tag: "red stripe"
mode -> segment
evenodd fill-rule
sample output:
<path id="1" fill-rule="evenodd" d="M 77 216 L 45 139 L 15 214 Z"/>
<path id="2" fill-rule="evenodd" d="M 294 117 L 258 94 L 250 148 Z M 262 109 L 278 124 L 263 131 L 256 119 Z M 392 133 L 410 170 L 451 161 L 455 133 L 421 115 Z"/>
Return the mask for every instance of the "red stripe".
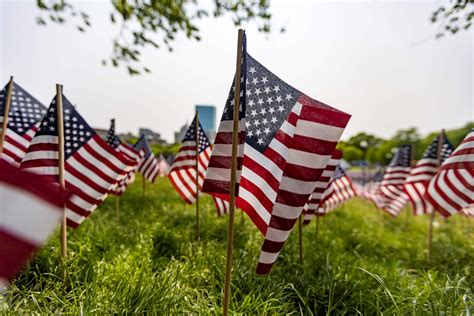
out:
<path id="1" fill-rule="evenodd" d="M 25 264 L 32 254 L 37 248 L 37 246 L 29 243 L 10 234 L 0 229 L 0 247 L 1 251 L 0 270 L 0 276 L 5 279 L 12 280 L 16 274 L 20 271 L 21 267 Z"/>

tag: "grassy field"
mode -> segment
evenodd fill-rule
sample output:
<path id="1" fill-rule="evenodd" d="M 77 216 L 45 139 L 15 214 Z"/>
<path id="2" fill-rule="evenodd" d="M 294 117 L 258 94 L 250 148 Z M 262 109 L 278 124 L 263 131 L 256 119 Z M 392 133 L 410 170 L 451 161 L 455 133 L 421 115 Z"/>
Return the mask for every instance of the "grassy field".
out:
<path id="1" fill-rule="evenodd" d="M 254 314 L 348 314 L 459 315 L 474 311 L 474 262 L 473 221 L 457 215 L 447 221 L 437 218 L 433 248 L 433 259 L 430 264 L 426 258 L 426 240 L 428 221 L 426 217 L 401 216 L 393 219 L 377 210 L 365 201 L 356 199 L 325 217 L 321 222 L 319 237 L 315 237 L 315 222 L 304 228 L 305 261 L 303 267 L 298 262 L 297 233 L 293 232 L 271 274 L 267 276 L 256 276 L 255 268 L 263 238 L 247 217 L 236 214 L 236 231 L 231 311 L 235 313 Z M 34 313 L 97 314 L 125 313 L 188 314 L 220 314 L 223 297 L 227 217 L 219 219 L 209 196 L 202 197 L 202 237 L 200 242 L 194 241 L 194 205 L 185 205 L 171 187 L 166 179 L 159 179 L 155 186 L 148 185 L 146 198 L 142 199 L 141 178 L 121 198 L 121 221 L 117 224 L 114 213 L 115 197 L 111 197 L 78 229 L 69 234 L 69 254 L 63 269 L 61 264 L 58 233 L 52 239 L 15 281 L 10 291 L 0 299 L 0 314 Z M 63 279 L 63 270 L 67 270 L 67 279 Z"/>

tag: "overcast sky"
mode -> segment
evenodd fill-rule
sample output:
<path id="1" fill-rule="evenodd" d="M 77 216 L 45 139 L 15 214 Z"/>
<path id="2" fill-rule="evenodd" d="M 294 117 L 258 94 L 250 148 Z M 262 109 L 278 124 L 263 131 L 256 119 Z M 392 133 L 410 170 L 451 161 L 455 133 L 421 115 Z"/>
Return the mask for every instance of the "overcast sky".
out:
<path id="1" fill-rule="evenodd" d="M 272 1 L 273 24 L 277 27 L 285 26 L 287 30 L 285 34 L 276 33 L 269 36 L 257 33 L 255 25 L 247 25 L 248 51 L 265 66 L 288 83 L 312 97 L 351 114 L 352 118 L 344 134 L 345 139 L 359 131 L 366 131 L 384 137 L 390 136 L 398 129 L 417 126 L 423 134 L 444 128 L 458 127 L 474 119 L 473 75 L 474 71 L 474 37 L 473 30 L 440 40 L 433 40 L 437 28 L 429 22 L 429 16 L 439 2 L 326 1 Z M 154 72 L 138 77 L 130 77 L 125 70 L 103 67 L 100 61 L 111 53 L 111 40 L 117 30 L 109 23 L 110 1 L 79 1 L 75 5 L 91 15 L 92 29 L 85 33 L 78 32 L 71 24 L 64 26 L 51 25 L 44 27 L 36 25 L 35 18 L 39 13 L 33 0 L 0 0 L 0 77 L 3 87 L 11 74 L 17 81 L 47 106 L 53 97 L 56 83 L 63 83 L 65 95 L 77 105 L 82 116 L 94 127 L 108 128 L 109 118 L 116 118 L 117 131 L 137 133 L 138 127 L 148 127 L 161 133 L 165 139 L 172 141 L 174 131 L 192 119 L 195 104 L 214 104 L 217 108 L 217 118 L 220 118 L 235 69 L 236 30 L 229 18 L 209 19 L 199 23 L 203 38 L 202 42 L 193 42 L 180 37 L 174 44 L 174 52 L 150 49 L 145 52 L 143 62 Z"/>

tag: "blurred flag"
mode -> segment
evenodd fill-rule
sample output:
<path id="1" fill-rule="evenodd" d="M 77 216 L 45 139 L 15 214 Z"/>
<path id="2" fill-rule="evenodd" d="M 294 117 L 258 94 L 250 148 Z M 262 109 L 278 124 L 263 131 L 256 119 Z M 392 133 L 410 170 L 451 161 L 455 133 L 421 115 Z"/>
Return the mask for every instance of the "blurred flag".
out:
<path id="1" fill-rule="evenodd" d="M 138 167 L 138 171 L 150 182 L 153 183 L 158 175 L 159 169 L 158 162 L 154 155 L 148 142 L 146 139 L 144 134 L 142 134 L 137 142 L 133 147 L 134 150 L 140 152 L 141 160 Z"/>
<path id="2" fill-rule="evenodd" d="M 330 181 L 329 185 L 324 194 L 321 201 L 321 212 L 326 213 L 334 209 L 356 196 L 356 191 L 350 179 L 346 174 L 344 170 L 338 165 Z"/>
<path id="3" fill-rule="evenodd" d="M 439 211 L 443 216 L 447 217 L 474 203 L 474 130 L 471 131 L 449 157 L 440 167 L 434 177 L 429 183 L 427 190 L 424 197 L 434 206 L 435 210 Z"/>
<path id="4" fill-rule="evenodd" d="M 465 215 L 470 217 L 474 217 L 474 204 L 471 204 L 461 210 L 461 213 Z"/>
<path id="5" fill-rule="evenodd" d="M 447 138 L 443 137 L 444 141 L 441 148 L 440 157 L 438 155 L 438 149 L 439 137 L 436 137 L 425 151 L 422 157 L 412 169 L 404 184 L 405 193 L 406 193 L 413 207 L 414 215 L 430 214 L 433 209 L 431 204 L 426 201 L 424 195 L 429 182 L 436 172 L 439 162 L 443 162 L 451 154 L 454 149 Z"/>
<path id="6" fill-rule="evenodd" d="M 39 126 L 41 119 L 46 112 L 47 108 L 14 81 L 13 85 L 10 109 L 8 116 L 8 121 L 3 148 L 2 158 L 16 166 L 19 166 L 32 139 Z M 0 93 L 0 132 L 3 124 L 8 84 Z"/>
<path id="7" fill-rule="evenodd" d="M 105 141 L 101 139 L 76 110 L 67 98 L 63 96 L 64 131 L 65 171 L 65 188 L 73 194 L 66 204 L 66 212 L 68 225 L 75 228 L 84 221 L 86 217 L 90 215 L 103 200 L 119 179 L 134 166 L 135 162 L 110 147 Z M 45 175 L 58 182 L 58 128 L 55 97 L 52 102 L 22 161 L 21 168 Z"/>
<path id="8" fill-rule="evenodd" d="M 262 250 L 256 273 L 268 273 L 308 199 L 327 164 L 343 131 L 351 116 L 327 105 L 312 99 L 285 83 L 246 53 L 244 37 L 244 49 L 242 69 L 239 120 L 238 170 L 236 200 L 236 205 L 245 211 L 266 238 Z M 229 200 L 234 94 L 235 88 L 232 86 L 219 127 L 204 185 L 202 190 L 223 199 Z"/>
<path id="9" fill-rule="evenodd" d="M 327 188 L 336 168 L 339 164 L 339 162 L 342 157 L 342 152 L 338 150 L 335 150 L 332 155 L 328 163 L 319 180 L 317 181 L 316 186 L 307 203 L 305 204 L 303 212 L 304 214 L 304 223 L 305 225 L 309 224 L 311 220 L 315 215 L 320 216 L 324 215 L 324 212 L 320 212 L 320 205 L 321 199 L 323 195 Z"/>
<path id="10" fill-rule="evenodd" d="M 158 173 L 159 176 L 162 177 L 168 176 L 170 168 L 170 166 L 166 160 L 163 156 L 164 155 L 160 155 L 158 159 L 159 172 Z"/>
<path id="11" fill-rule="evenodd" d="M 23 171 L 4 161 L 0 161 L 0 288 L 0 293 L 3 286 L 7 287 L 9 283 L 35 251 L 42 246 L 60 221 L 63 213 L 66 196 L 63 190 L 44 177 Z"/>
<path id="12" fill-rule="evenodd" d="M 171 166 L 168 177 L 176 190 L 185 201 L 190 204 L 196 200 L 196 173 L 198 178 L 199 191 L 201 191 L 204 179 L 208 165 L 211 152 L 211 146 L 208 138 L 199 121 L 198 123 L 199 127 L 197 132 L 197 136 L 199 144 L 198 153 L 197 159 L 196 157 L 196 116 L 190 125 L 181 143 L 182 144 Z M 218 198 L 214 198 L 214 202 L 216 206 L 219 215 L 227 214 L 228 203 Z M 196 159 L 198 160 L 198 172 L 196 172 Z"/>
<path id="13" fill-rule="evenodd" d="M 393 216 L 397 216 L 406 204 L 408 200 L 408 196 L 404 193 L 404 183 L 410 172 L 411 168 L 411 145 L 400 145 L 396 152 L 384 174 L 379 191 L 381 196 L 376 199 L 378 206 Z"/>
<path id="14" fill-rule="evenodd" d="M 111 192 L 116 195 L 120 196 L 124 193 L 128 185 L 135 181 L 135 173 L 141 158 L 140 154 L 136 151 L 130 146 L 121 142 L 119 138 L 115 133 L 115 119 L 111 119 L 111 124 L 107 134 L 106 140 L 109 145 L 132 161 L 135 161 L 135 166 L 120 179 L 112 190 Z"/>

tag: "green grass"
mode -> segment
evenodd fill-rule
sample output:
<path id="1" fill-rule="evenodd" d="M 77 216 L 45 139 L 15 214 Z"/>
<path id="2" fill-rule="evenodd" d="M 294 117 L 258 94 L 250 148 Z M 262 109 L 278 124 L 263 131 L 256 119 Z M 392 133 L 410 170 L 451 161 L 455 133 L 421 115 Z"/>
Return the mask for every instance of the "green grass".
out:
<path id="1" fill-rule="evenodd" d="M 304 266 L 298 263 L 297 233 L 293 231 L 270 275 L 256 276 L 255 268 L 263 238 L 247 217 L 243 220 L 239 210 L 236 216 L 236 228 L 231 308 L 232 313 L 255 314 L 348 314 L 459 315 L 474 311 L 474 244 L 472 238 L 473 222 L 461 216 L 455 216 L 447 221 L 437 218 L 438 227 L 434 230 L 433 258 L 430 264 L 426 258 L 427 218 L 402 215 L 395 219 L 377 210 L 365 201 L 356 199 L 326 216 L 321 222 L 319 237 L 315 237 L 315 222 L 304 228 Z M 141 196 L 141 178 L 121 198 L 121 222 L 115 222 L 114 197 L 110 197 L 78 230 L 70 231 L 68 256 L 63 269 L 60 258 L 59 237 L 57 233 L 13 283 L 10 291 L 0 299 L 0 314 L 38 313 L 92 314 L 130 313 L 177 314 L 221 314 L 225 262 L 227 217 L 218 218 L 211 200 L 207 195 L 201 199 L 202 231 L 200 243 L 194 240 L 194 205 L 186 205 L 173 190 L 166 179 L 160 179 L 154 186 L 148 185 L 146 199 Z M 67 270 L 66 282 L 62 277 Z"/>

